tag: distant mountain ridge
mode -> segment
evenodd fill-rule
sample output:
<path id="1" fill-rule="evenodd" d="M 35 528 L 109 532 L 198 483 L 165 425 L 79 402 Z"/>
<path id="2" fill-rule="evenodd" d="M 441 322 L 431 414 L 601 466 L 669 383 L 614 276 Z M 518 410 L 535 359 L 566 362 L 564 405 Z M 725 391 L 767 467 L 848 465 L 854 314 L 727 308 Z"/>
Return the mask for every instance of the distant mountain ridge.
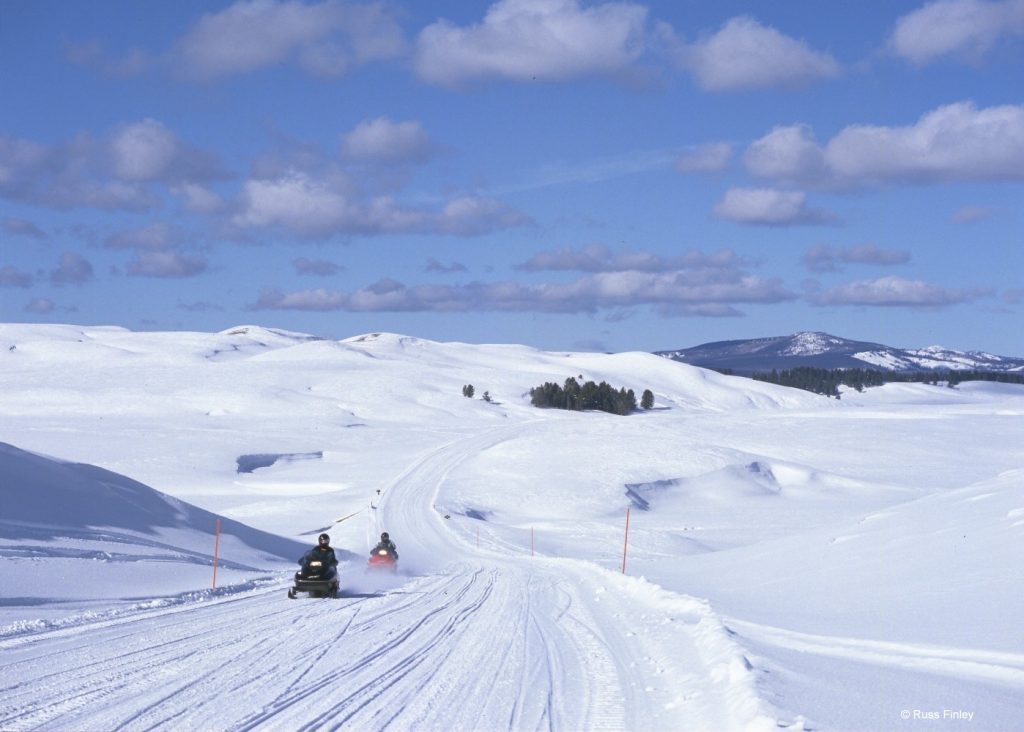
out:
<path id="1" fill-rule="evenodd" d="M 738 374 L 807 367 L 830 369 L 865 368 L 895 372 L 963 371 L 1024 372 L 1024 358 L 1006 357 L 975 351 L 963 352 L 935 346 L 919 349 L 902 349 L 871 342 L 855 341 L 820 332 L 800 332 L 793 335 L 755 339 L 712 342 L 685 349 L 654 352 L 663 357 L 701 367 L 716 369 L 730 369 Z"/>

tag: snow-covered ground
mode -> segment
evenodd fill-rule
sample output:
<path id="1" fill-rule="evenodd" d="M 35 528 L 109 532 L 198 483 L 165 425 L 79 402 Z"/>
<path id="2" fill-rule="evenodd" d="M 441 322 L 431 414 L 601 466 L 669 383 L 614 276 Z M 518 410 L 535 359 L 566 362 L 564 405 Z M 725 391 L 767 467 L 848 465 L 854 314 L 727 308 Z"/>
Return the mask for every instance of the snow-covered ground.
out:
<path id="1" fill-rule="evenodd" d="M 338 342 L 251 326 L 219 333 L 134 333 L 116 328 L 3 325 L 0 336 L 0 729 L 700 729 L 1018 729 L 1024 716 L 1024 563 L 1024 386 L 966 383 L 954 388 L 896 383 L 836 400 L 710 372 L 647 354 L 546 353 L 520 346 L 475 346 L 375 333 Z M 626 417 L 535 409 L 529 405 L 529 388 L 570 376 L 655 392 L 655 409 Z M 287 600 L 294 560 L 326 527 L 341 557 L 343 598 Z M 401 553 L 401 574 L 385 578 L 364 573 L 364 556 L 381 530 L 389 530 Z M 222 519 L 216 591 L 211 586 L 216 517 Z M 625 577 L 622 572 L 626 508 L 631 518 Z"/>

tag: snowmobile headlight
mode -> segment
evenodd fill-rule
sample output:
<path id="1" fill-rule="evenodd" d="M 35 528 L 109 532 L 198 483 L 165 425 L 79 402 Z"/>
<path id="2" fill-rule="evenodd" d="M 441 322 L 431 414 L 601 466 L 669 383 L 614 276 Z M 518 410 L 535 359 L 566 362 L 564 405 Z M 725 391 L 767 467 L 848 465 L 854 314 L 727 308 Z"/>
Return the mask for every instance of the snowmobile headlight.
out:
<path id="1" fill-rule="evenodd" d="M 316 567 L 318 568 L 322 566 L 322 562 L 320 561 L 311 561 L 310 564 L 311 567 Z"/>
<path id="2" fill-rule="evenodd" d="M 382 549 L 378 551 L 378 555 L 383 556 L 387 556 L 388 554 L 387 550 L 383 549 Z"/>

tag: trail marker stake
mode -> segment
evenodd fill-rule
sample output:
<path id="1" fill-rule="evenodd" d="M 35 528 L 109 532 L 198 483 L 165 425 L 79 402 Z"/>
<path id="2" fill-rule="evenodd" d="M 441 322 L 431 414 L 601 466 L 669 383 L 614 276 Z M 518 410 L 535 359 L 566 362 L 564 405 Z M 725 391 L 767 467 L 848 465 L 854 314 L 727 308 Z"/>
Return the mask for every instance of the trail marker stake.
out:
<path id="1" fill-rule="evenodd" d="M 534 549 L 535 544 L 534 539 L 534 527 L 531 527 L 531 556 L 532 558 L 535 554 Z"/>
<path id="2" fill-rule="evenodd" d="M 214 554 L 213 565 L 213 589 L 216 590 L 216 579 L 217 565 L 219 546 L 219 539 L 221 522 L 219 518 L 216 521 L 216 534 Z"/>
<path id="3" fill-rule="evenodd" d="M 622 573 L 625 574 L 626 569 L 626 565 L 628 545 L 629 526 L 630 514 L 630 508 L 627 506 L 626 517 L 626 522 L 622 568 Z"/>

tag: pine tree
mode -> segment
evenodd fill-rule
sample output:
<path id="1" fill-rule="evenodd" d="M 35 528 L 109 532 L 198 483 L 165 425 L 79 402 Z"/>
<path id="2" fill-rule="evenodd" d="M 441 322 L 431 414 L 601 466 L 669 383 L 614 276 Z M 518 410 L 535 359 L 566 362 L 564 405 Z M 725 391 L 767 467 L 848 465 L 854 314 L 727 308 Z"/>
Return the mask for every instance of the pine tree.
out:
<path id="1" fill-rule="evenodd" d="M 652 408 L 654 404 L 654 398 L 653 394 L 650 389 L 645 389 L 642 394 L 640 405 L 643 409 L 648 410 Z"/>

